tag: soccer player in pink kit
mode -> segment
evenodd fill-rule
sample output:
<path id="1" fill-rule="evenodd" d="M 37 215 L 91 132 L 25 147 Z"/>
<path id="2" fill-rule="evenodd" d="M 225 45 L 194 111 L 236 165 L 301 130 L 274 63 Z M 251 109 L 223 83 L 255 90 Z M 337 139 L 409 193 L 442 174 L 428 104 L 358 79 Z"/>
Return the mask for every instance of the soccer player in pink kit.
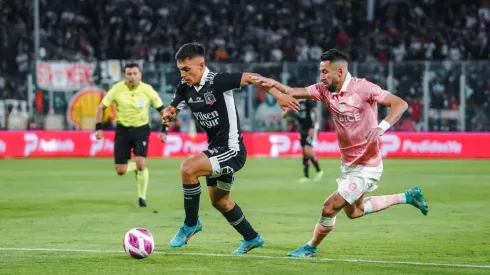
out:
<path id="1" fill-rule="evenodd" d="M 420 210 L 426 216 L 428 212 L 428 207 L 420 188 L 416 187 L 403 193 L 390 195 L 365 197 L 365 193 L 373 191 L 377 188 L 376 184 L 382 175 L 383 165 L 378 144 L 379 137 L 392 125 L 397 122 L 407 108 L 407 103 L 402 99 L 382 89 L 377 85 L 364 79 L 352 77 L 348 71 L 348 65 L 345 54 L 335 49 L 326 52 L 321 56 L 320 71 L 320 77 L 321 83 L 302 88 L 292 88 L 271 79 L 260 77 L 253 78 L 265 87 L 269 87 L 269 93 L 278 98 L 287 94 L 297 98 L 310 98 L 316 101 L 321 101 L 328 109 L 334 121 L 341 155 L 340 177 L 337 181 L 337 191 L 330 195 L 324 203 L 320 219 L 314 228 L 313 237 L 310 241 L 288 254 L 292 257 L 314 257 L 321 242 L 334 228 L 337 213 L 342 209 L 350 219 L 359 218 L 368 214 L 383 210 L 393 205 L 404 204 L 411 204 Z M 377 103 L 391 108 L 388 114 L 378 125 Z"/>

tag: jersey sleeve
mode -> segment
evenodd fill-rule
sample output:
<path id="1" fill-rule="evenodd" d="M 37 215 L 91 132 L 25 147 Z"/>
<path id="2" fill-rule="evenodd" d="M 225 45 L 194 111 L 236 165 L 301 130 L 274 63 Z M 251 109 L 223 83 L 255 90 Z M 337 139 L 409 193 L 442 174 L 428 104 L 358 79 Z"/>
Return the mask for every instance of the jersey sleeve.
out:
<path id="1" fill-rule="evenodd" d="M 185 97 L 182 85 L 184 84 L 180 83 L 179 83 L 175 89 L 174 94 L 174 96 L 170 105 L 180 110 L 181 110 L 186 107 Z"/>
<path id="2" fill-rule="evenodd" d="M 315 102 L 316 101 L 321 101 L 321 99 L 323 91 L 325 88 L 323 83 L 319 83 L 308 86 L 307 88 L 306 88 L 309 94 Z"/>
<path id="3" fill-rule="evenodd" d="M 230 90 L 237 89 L 241 88 L 241 83 L 242 73 L 219 73 L 214 77 L 213 82 L 215 87 L 221 92 L 225 92 Z"/>
<path id="4" fill-rule="evenodd" d="M 150 88 L 150 99 L 153 107 L 159 110 L 163 109 L 163 102 L 157 92 L 152 88 Z"/>
<path id="5" fill-rule="evenodd" d="M 115 87 L 112 87 L 103 98 L 102 100 L 102 104 L 106 107 L 107 107 L 111 106 L 114 102 L 115 91 Z"/>
<path id="6" fill-rule="evenodd" d="M 361 96 L 365 101 L 381 103 L 389 93 L 388 91 L 383 89 L 379 86 L 369 81 L 365 80 L 361 83 L 361 85 L 358 89 Z"/>

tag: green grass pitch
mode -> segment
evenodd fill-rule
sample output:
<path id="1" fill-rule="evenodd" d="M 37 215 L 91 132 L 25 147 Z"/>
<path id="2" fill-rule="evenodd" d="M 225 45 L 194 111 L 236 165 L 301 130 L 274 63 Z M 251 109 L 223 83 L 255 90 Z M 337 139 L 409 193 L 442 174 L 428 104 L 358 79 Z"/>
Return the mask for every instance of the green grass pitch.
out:
<path id="1" fill-rule="evenodd" d="M 246 165 L 237 175 L 232 197 L 241 207 L 252 224 L 265 238 L 265 246 L 244 256 L 229 256 L 238 247 L 240 237 L 219 213 L 212 208 L 207 197 L 207 190 L 203 189 L 200 214 L 204 231 L 194 236 L 187 246 L 177 249 L 170 248 L 168 243 L 183 222 L 183 204 L 179 168 L 182 159 L 149 159 L 150 180 L 147 209 L 136 209 L 136 188 L 133 174 L 116 177 L 111 159 L 54 159 L 0 160 L 0 274 L 490 274 L 490 160 L 418 160 L 388 159 L 384 161 L 384 173 L 373 195 L 397 193 L 414 186 L 421 186 L 429 203 L 430 211 L 427 218 L 410 205 L 395 206 L 385 211 L 350 221 L 343 212 L 339 214 L 335 230 L 321 246 L 316 259 L 289 259 L 283 256 L 310 239 L 313 226 L 318 219 L 323 201 L 336 187 L 335 181 L 339 172 L 339 159 L 321 159 L 320 164 L 326 173 L 322 183 L 297 184 L 296 180 L 302 173 L 301 160 L 296 158 L 286 159 L 249 159 Z M 134 227 L 146 227 L 154 236 L 156 244 L 155 253 L 142 260 L 131 259 L 122 251 L 122 239 L 127 230 Z"/>

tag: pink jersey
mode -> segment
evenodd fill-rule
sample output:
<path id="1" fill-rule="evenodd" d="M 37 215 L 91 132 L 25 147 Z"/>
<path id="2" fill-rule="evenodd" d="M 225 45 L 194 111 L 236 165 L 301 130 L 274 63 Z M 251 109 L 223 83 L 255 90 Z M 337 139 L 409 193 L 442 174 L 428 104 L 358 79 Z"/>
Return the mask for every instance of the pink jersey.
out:
<path id="1" fill-rule="evenodd" d="M 367 166 L 378 166 L 381 162 L 381 157 L 378 145 L 378 142 L 368 144 L 366 140 L 366 136 L 369 130 L 377 127 L 378 123 L 377 104 L 383 101 L 389 92 L 382 89 L 377 85 L 364 79 L 352 77 L 349 72 L 339 93 L 330 93 L 322 83 L 312 85 L 306 88 L 314 101 L 320 101 L 327 106 L 335 125 L 338 142 L 341 153 L 342 162 L 348 166 L 362 165 Z"/>

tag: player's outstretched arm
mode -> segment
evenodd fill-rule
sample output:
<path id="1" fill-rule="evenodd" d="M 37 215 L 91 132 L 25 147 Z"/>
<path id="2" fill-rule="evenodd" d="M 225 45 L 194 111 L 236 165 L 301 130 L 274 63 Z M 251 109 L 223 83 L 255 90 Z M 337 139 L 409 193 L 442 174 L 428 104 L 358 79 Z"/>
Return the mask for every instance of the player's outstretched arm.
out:
<path id="1" fill-rule="evenodd" d="M 306 87 L 297 88 L 293 88 L 279 82 L 275 80 L 270 78 L 266 78 L 258 75 L 251 75 L 250 77 L 255 85 L 256 85 L 267 88 L 273 88 L 277 89 L 281 93 L 289 95 L 297 99 L 311 99 L 312 97 L 309 92 L 308 92 Z"/>
<path id="2" fill-rule="evenodd" d="M 312 99 L 312 98 L 308 91 L 306 87 L 298 87 L 296 88 L 290 87 L 284 84 L 274 81 L 273 85 L 274 86 L 272 87 L 277 89 L 282 93 L 289 95 L 297 99 Z"/>
<path id="3" fill-rule="evenodd" d="M 254 73 L 242 73 L 241 86 L 245 86 L 251 84 L 256 86 L 262 88 L 274 97 L 280 106 L 285 112 L 288 110 L 297 111 L 301 110 L 299 104 L 295 98 L 291 95 L 282 92 L 276 88 L 272 85 L 266 85 L 273 80 L 266 78 Z M 265 80 L 271 80 L 268 82 Z"/>

